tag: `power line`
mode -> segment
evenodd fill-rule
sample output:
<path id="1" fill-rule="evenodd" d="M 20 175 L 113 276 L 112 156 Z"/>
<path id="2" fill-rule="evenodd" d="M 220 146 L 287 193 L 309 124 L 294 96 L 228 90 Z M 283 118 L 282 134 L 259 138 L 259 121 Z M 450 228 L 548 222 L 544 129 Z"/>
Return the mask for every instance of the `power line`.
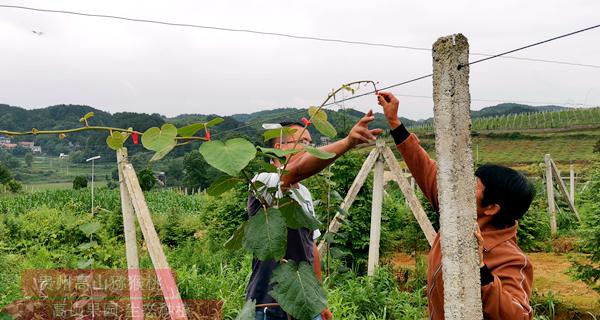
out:
<path id="1" fill-rule="evenodd" d="M 101 14 L 88 13 L 73 11 L 37 8 L 22 6 L 0 4 L 0 8 L 5 8 L 25 10 L 49 13 L 55 13 L 91 17 L 113 19 L 125 21 L 147 23 L 179 27 L 184 27 L 213 30 L 254 34 L 268 36 L 274 36 L 294 39 L 326 42 L 365 46 L 380 47 L 421 51 L 426 51 L 431 52 L 431 48 L 372 42 L 321 37 L 298 35 L 275 32 L 212 26 L 154 20 Z M 600 68 L 600 65 L 587 64 L 564 61 L 511 56 L 502 56 L 502 58 L 507 59 L 521 60 L 557 64 L 583 67 Z M 495 58 L 496 56 L 491 54 L 474 52 L 469 55 L 478 56 L 484 56 L 488 58 Z"/>

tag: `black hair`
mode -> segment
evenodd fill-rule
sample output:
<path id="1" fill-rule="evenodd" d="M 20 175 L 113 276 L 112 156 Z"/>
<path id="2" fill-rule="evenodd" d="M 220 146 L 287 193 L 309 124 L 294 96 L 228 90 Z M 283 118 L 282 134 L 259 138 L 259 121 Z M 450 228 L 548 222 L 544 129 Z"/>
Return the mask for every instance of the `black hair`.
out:
<path id="1" fill-rule="evenodd" d="M 514 225 L 516 220 L 518 220 L 526 213 L 530 206 L 535 195 L 535 190 L 533 186 L 523 174 L 513 169 L 503 166 L 491 164 L 486 164 L 481 166 L 476 170 L 475 174 L 481 181 L 484 186 L 483 196 L 481 202 L 481 206 L 484 207 L 493 204 L 497 204 L 501 207 L 491 223 L 498 228 L 506 228 Z"/>
<path id="2" fill-rule="evenodd" d="M 304 124 L 294 121 L 284 121 L 279 123 L 282 127 L 288 127 L 295 126 L 304 127 Z M 272 148 L 274 147 L 276 142 L 279 137 L 274 138 L 270 139 L 268 145 Z"/>

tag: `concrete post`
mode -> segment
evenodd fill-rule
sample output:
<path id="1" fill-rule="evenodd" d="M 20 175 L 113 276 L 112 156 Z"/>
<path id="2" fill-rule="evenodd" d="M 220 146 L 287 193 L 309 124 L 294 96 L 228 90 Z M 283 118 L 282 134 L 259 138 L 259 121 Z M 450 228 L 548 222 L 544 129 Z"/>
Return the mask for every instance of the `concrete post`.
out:
<path id="1" fill-rule="evenodd" d="M 371 222 L 370 235 L 370 239 L 368 259 L 368 268 L 367 272 L 368 276 L 373 276 L 379 260 L 380 237 L 381 227 L 381 215 L 383 202 L 384 176 L 384 159 L 381 153 L 384 143 L 383 139 L 377 139 L 377 150 L 379 151 L 379 155 L 375 163 L 374 168 L 373 193 L 372 200 Z"/>
<path id="2" fill-rule="evenodd" d="M 554 236 L 557 234 L 557 230 L 556 211 L 554 193 L 553 177 L 551 162 L 551 158 L 550 154 L 545 154 L 544 158 L 546 171 L 545 173 L 546 179 L 546 190 L 548 206 L 548 211 L 550 218 L 550 223 L 551 235 Z"/>
<path id="3" fill-rule="evenodd" d="M 572 163 L 570 166 L 570 198 L 572 203 L 574 204 L 575 188 L 575 181 L 574 166 Z"/>
<path id="4" fill-rule="evenodd" d="M 475 183 L 470 134 L 470 104 L 468 54 L 469 48 L 467 38 L 460 34 L 439 38 L 433 45 L 433 84 L 434 118 L 438 167 L 437 181 L 440 210 L 440 239 L 442 254 L 442 267 L 444 286 L 444 311 L 445 319 L 450 320 L 458 319 L 479 320 L 483 318 L 482 310 L 478 245 L 475 238 L 476 214 Z"/>

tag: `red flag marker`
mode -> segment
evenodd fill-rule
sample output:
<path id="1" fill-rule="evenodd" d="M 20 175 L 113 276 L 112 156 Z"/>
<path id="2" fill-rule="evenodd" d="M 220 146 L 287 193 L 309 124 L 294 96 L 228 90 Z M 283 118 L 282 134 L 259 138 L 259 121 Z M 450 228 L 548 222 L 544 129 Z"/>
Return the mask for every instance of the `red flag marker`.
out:
<path id="1" fill-rule="evenodd" d="M 303 124 L 304 122 L 305 127 L 308 127 L 311 123 L 309 120 L 304 117 L 302 119 Z"/>
<path id="2" fill-rule="evenodd" d="M 139 137 L 137 132 L 133 132 L 133 142 L 136 146 L 137 145 L 139 141 L 138 139 Z"/>

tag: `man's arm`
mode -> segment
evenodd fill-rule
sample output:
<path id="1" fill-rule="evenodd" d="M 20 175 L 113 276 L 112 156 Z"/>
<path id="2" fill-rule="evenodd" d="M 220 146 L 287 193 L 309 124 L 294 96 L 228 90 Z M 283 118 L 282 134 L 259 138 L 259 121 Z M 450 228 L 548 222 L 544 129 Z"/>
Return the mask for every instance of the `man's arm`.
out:
<path id="1" fill-rule="evenodd" d="M 391 134 L 394 139 L 397 148 L 401 154 L 416 182 L 436 211 L 439 210 L 437 188 L 437 165 L 435 161 L 431 159 L 425 150 L 420 146 L 418 138 L 414 134 L 410 134 L 398 118 L 398 110 L 399 102 L 391 93 L 383 92 L 378 92 L 378 103 L 384 108 L 384 113 L 391 129 Z"/>
<path id="2" fill-rule="evenodd" d="M 383 132 L 381 129 L 375 129 L 369 130 L 368 124 L 374 120 L 371 109 L 363 118 L 361 118 L 351 130 L 347 137 L 331 144 L 321 147 L 320 150 L 337 154 L 332 159 L 319 159 L 305 152 L 294 155 L 286 167 L 287 173 L 283 175 L 281 180 L 284 187 L 292 185 L 319 172 L 333 162 L 340 156 L 358 144 L 375 140 L 377 135 Z"/>
<path id="3" fill-rule="evenodd" d="M 497 320 L 506 319 L 521 319 L 525 320 L 532 319 L 533 313 L 529 303 L 529 299 L 531 292 L 531 286 L 533 275 L 531 266 L 528 262 L 526 257 L 523 255 L 494 269 L 493 273 L 485 266 L 481 268 L 482 289 L 481 289 L 484 318 L 488 319 Z"/>

